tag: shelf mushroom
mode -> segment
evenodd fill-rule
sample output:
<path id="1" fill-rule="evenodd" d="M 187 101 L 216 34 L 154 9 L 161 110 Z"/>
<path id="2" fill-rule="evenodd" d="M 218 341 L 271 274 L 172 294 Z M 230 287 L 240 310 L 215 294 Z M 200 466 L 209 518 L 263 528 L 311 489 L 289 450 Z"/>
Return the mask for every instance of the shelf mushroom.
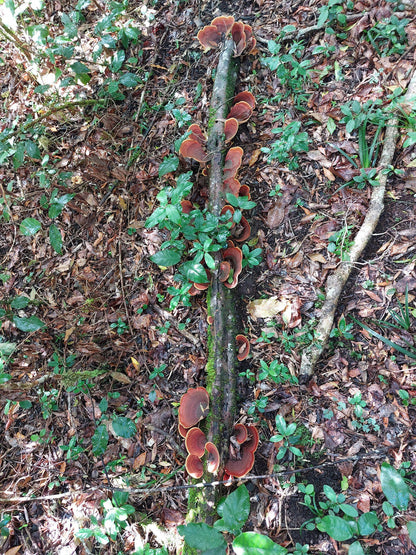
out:
<path id="1" fill-rule="evenodd" d="M 191 454 L 187 456 L 185 463 L 185 467 L 189 475 L 194 478 L 198 479 L 202 477 L 204 469 L 203 466 L 203 462 L 195 455 Z"/>
<path id="2" fill-rule="evenodd" d="M 195 455 L 200 458 L 204 455 L 205 449 L 206 449 L 207 439 L 204 433 L 199 427 L 194 427 L 189 429 L 186 435 L 185 442 L 185 446 L 189 454 Z"/>
<path id="3" fill-rule="evenodd" d="M 193 389 L 189 389 L 181 398 L 179 409 L 179 423 L 185 428 L 190 428 L 194 426 L 207 415 L 209 408 L 209 395 L 207 391 L 204 387 L 198 387 Z"/>
<path id="4" fill-rule="evenodd" d="M 250 352 L 250 343 L 248 339 L 248 338 L 241 334 L 236 335 L 236 343 L 238 351 L 237 354 L 237 358 L 240 362 L 241 361 L 245 360 L 248 356 Z"/>

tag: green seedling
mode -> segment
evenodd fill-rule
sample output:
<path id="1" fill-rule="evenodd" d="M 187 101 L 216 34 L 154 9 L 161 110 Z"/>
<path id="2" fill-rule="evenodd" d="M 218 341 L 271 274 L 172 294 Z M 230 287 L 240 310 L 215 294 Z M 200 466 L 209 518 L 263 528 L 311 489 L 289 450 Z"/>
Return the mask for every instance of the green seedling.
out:
<path id="1" fill-rule="evenodd" d="M 117 321 L 118 322 L 113 322 L 110 326 L 111 329 L 115 330 L 118 335 L 121 335 L 129 330 L 129 327 L 127 323 L 123 321 L 121 317 L 119 317 Z"/>
<path id="2" fill-rule="evenodd" d="M 352 327 L 353 329 L 353 324 L 347 324 L 345 318 L 346 317 L 341 317 L 338 323 L 338 327 L 334 327 L 331 331 L 330 336 L 332 338 L 342 338 L 348 340 L 353 340 L 355 336 L 351 333 Z"/>
<path id="3" fill-rule="evenodd" d="M 286 365 L 282 364 L 278 360 L 274 360 L 268 364 L 262 359 L 260 362 L 260 371 L 258 377 L 259 381 L 265 380 L 269 380 L 275 383 L 280 384 L 288 382 L 294 384 L 298 384 L 298 379 L 292 375 Z"/>
<path id="4" fill-rule="evenodd" d="M 279 414 L 275 416 L 276 428 L 278 433 L 270 438 L 270 441 L 276 443 L 282 443 L 276 456 L 277 460 L 282 460 L 289 451 L 296 457 L 301 457 L 302 453 L 295 445 L 299 443 L 300 439 L 300 435 L 296 435 L 297 425 L 293 422 L 288 425 L 283 417 Z"/>

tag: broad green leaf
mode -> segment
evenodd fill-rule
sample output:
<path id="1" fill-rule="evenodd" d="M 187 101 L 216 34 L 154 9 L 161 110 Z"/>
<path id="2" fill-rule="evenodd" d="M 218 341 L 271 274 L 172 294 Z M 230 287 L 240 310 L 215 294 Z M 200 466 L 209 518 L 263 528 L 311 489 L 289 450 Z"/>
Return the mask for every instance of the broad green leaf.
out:
<path id="1" fill-rule="evenodd" d="M 26 218 L 21 222 L 20 226 L 20 230 L 23 235 L 28 236 L 32 236 L 38 232 L 41 228 L 41 224 L 37 219 L 33 218 Z"/>
<path id="2" fill-rule="evenodd" d="M 49 237 L 51 245 L 57 254 L 62 254 L 62 238 L 60 230 L 59 230 L 55 224 L 51 224 L 49 228 Z"/>
<path id="3" fill-rule="evenodd" d="M 356 541 L 355 542 L 351 544 L 348 551 L 348 555 L 365 555 L 364 552 L 364 551 L 360 543 L 361 542 Z"/>
<path id="4" fill-rule="evenodd" d="M 15 309 L 22 309 L 29 305 L 30 300 L 28 297 L 24 296 L 16 296 L 10 304 L 11 307 Z"/>
<path id="5" fill-rule="evenodd" d="M 27 140 L 25 144 L 25 148 L 28 155 L 32 158 L 36 159 L 40 159 L 41 157 L 40 151 L 37 145 L 37 144 L 30 140 Z"/>
<path id="6" fill-rule="evenodd" d="M 200 284 L 208 282 L 208 278 L 205 269 L 201 263 L 193 261 L 188 261 L 183 264 L 180 268 L 181 273 L 191 282 L 200 283 Z"/>
<path id="7" fill-rule="evenodd" d="M 228 495 L 221 507 L 222 515 L 225 526 L 227 526 L 229 532 L 235 534 L 239 532 L 249 516 L 250 510 L 250 500 L 248 491 L 245 485 L 240 485 L 235 491 Z"/>
<path id="8" fill-rule="evenodd" d="M 330 117 L 329 117 L 327 121 L 327 128 L 328 132 L 332 135 L 336 129 L 336 124 L 334 120 Z"/>
<path id="9" fill-rule="evenodd" d="M 328 6 L 324 6 L 320 8 L 320 13 L 317 24 L 317 27 L 322 27 L 327 22 L 329 15 L 329 10 Z"/>
<path id="10" fill-rule="evenodd" d="M 342 503 L 341 505 L 340 503 L 340 509 L 348 516 L 354 518 L 358 517 L 358 512 L 356 508 L 354 506 Z"/>
<path id="11" fill-rule="evenodd" d="M 171 221 L 178 225 L 180 224 L 181 220 L 181 213 L 176 206 L 172 205 L 173 204 L 168 204 L 165 209 L 166 215 L 167 218 Z"/>
<path id="12" fill-rule="evenodd" d="M 325 515 L 321 520 L 317 522 L 317 527 L 320 531 L 325 532 L 337 541 L 344 541 L 350 539 L 353 535 L 350 525 L 346 521 L 340 517 L 333 515 Z"/>
<path id="13" fill-rule="evenodd" d="M 89 69 L 87 66 L 80 62 L 76 62 L 70 66 L 71 68 L 77 75 L 88 74 L 90 70 Z"/>
<path id="14" fill-rule="evenodd" d="M 0 355 L 3 356 L 10 356 L 14 351 L 16 347 L 16 343 L 8 342 L 0 342 Z"/>
<path id="15" fill-rule="evenodd" d="M 102 456 L 105 452 L 107 448 L 109 438 L 107 429 L 105 425 L 99 425 L 96 429 L 92 438 L 92 451 L 94 456 L 98 457 Z"/>
<path id="16" fill-rule="evenodd" d="M 215 262 L 213 258 L 209 253 L 205 253 L 204 258 L 206 265 L 207 263 L 208 268 L 213 270 L 215 267 Z"/>
<path id="17" fill-rule="evenodd" d="M 13 321 L 16 326 L 20 331 L 27 332 L 33 332 L 39 330 L 47 325 L 38 318 L 39 317 L 34 316 L 22 318 L 13 315 Z"/>
<path id="18" fill-rule="evenodd" d="M 30 409 L 32 406 L 32 402 L 28 400 L 23 400 L 19 402 L 19 406 L 23 409 Z"/>
<path id="19" fill-rule="evenodd" d="M 134 436 L 137 431 L 135 423 L 129 418 L 125 417 L 118 416 L 113 419 L 112 423 L 114 432 L 119 436 L 125 438 L 130 438 Z"/>
<path id="20" fill-rule="evenodd" d="M 113 73 L 117 73 L 120 69 L 125 59 L 125 54 L 124 50 L 118 50 L 114 55 L 112 59 L 110 64 L 110 68 Z"/>
<path id="21" fill-rule="evenodd" d="M 13 165 L 15 169 L 17 169 L 22 165 L 24 157 L 25 151 L 25 144 L 24 142 L 20 142 L 19 144 L 18 142 L 13 159 Z"/>
<path id="22" fill-rule="evenodd" d="M 179 534 L 183 536 L 187 544 L 191 547 L 203 551 L 212 550 L 216 548 L 218 549 L 218 555 L 224 553 L 227 545 L 221 533 L 204 523 L 190 523 L 185 526 L 181 525 L 177 527 Z"/>
<path id="23" fill-rule="evenodd" d="M 179 163 L 179 159 L 176 155 L 172 155 L 164 158 L 159 167 L 159 178 L 160 178 L 169 173 L 174 172 L 178 167 Z"/>
<path id="24" fill-rule="evenodd" d="M 181 252 L 175 249 L 168 249 L 170 248 L 160 251 L 151 256 L 150 258 L 153 262 L 159 266 L 165 267 L 169 267 L 177 264 L 180 260 L 182 255 Z"/>
<path id="25" fill-rule="evenodd" d="M 134 74 L 130 72 L 126 72 L 120 77 L 119 82 L 123 85 L 128 88 L 132 88 L 136 86 L 139 82 L 140 81 L 138 77 Z"/>
<path id="26" fill-rule="evenodd" d="M 360 535 L 364 536 L 366 535 L 370 535 L 375 532 L 376 528 L 379 523 L 378 515 L 373 511 L 362 514 L 359 518 L 357 524 Z"/>
<path id="27" fill-rule="evenodd" d="M 283 555 L 287 553 L 286 549 L 279 545 L 274 543 L 271 539 L 264 535 L 253 532 L 245 532 L 236 537 L 232 545 L 234 552 L 238 555 Z"/>
<path id="28" fill-rule="evenodd" d="M 0 384 L 6 383 L 11 380 L 12 376 L 10 374 L 4 373 L 0 373 Z"/>
<path id="29" fill-rule="evenodd" d="M 394 506 L 400 510 L 406 510 L 409 502 L 409 490 L 403 478 L 392 466 L 385 462 L 381 465 L 381 477 L 380 475 L 382 489 L 384 494 L 389 502 Z"/>
<path id="30" fill-rule="evenodd" d="M 410 521 L 406 524 L 409 535 L 409 536 L 414 545 L 416 545 L 416 522 L 414 521 Z"/>

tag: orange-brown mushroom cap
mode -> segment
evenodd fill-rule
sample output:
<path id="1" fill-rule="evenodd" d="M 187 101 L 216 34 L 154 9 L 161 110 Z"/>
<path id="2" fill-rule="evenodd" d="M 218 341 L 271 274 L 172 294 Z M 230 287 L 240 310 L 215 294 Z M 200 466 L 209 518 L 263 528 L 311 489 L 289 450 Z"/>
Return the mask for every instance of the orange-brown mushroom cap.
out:
<path id="1" fill-rule="evenodd" d="M 236 337 L 236 343 L 238 351 L 237 356 L 237 360 L 241 361 L 245 360 L 248 356 L 250 352 L 250 343 L 248 339 L 244 335 L 240 334 L 239 333 Z"/>
<path id="2" fill-rule="evenodd" d="M 229 149 L 226 155 L 224 163 L 224 175 L 225 181 L 236 176 L 237 171 L 241 165 L 244 152 L 241 147 L 233 147 Z"/>
<path id="3" fill-rule="evenodd" d="M 258 446 L 259 442 L 259 435 L 258 431 L 256 427 L 248 424 L 247 428 L 249 439 L 245 442 L 244 447 L 244 449 L 246 449 L 253 453 L 255 452 Z"/>
<path id="4" fill-rule="evenodd" d="M 233 117 L 231 117 L 225 120 L 224 126 L 225 142 L 227 143 L 231 141 L 237 133 L 239 125 L 238 120 Z"/>
<path id="5" fill-rule="evenodd" d="M 207 442 L 205 446 L 205 450 L 206 450 L 208 454 L 207 461 L 207 468 L 208 472 L 213 473 L 215 473 L 218 469 L 220 461 L 220 458 L 218 450 L 216 446 L 211 442 Z"/>
<path id="6" fill-rule="evenodd" d="M 186 457 L 185 466 L 187 471 L 190 476 L 197 479 L 201 478 L 203 474 L 203 464 L 199 457 L 195 455 L 191 454 Z"/>
<path id="7" fill-rule="evenodd" d="M 230 476 L 238 477 L 242 477 L 246 475 L 252 468 L 254 464 L 254 453 L 253 453 L 246 449 L 244 449 L 244 444 L 241 450 L 241 459 L 230 459 L 226 462 L 225 467 L 225 472 Z"/>
<path id="8" fill-rule="evenodd" d="M 227 118 L 234 118 L 240 123 L 244 123 L 248 121 L 252 114 L 253 109 L 248 102 L 244 101 L 239 101 L 232 106 L 228 115 Z"/>
<path id="9" fill-rule="evenodd" d="M 240 423 L 234 425 L 234 434 L 235 438 L 239 444 L 243 444 L 248 438 L 248 432 L 247 428 L 244 424 Z"/>
<path id="10" fill-rule="evenodd" d="M 179 423 L 178 424 L 178 430 L 180 435 L 184 438 L 185 438 L 188 432 L 188 429 L 183 426 Z"/>
<path id="11" fill-rule="evenodd" d="M 254 36 L 253 37 L 253 32 L 251 26 L 246 24 L 244 24 L 244 31 L 246 39 L 246 46 L 245 51 L 246 49 L 247 54 L 251 54 L 254 50 L 256 45 L 256 40 Z"/>
<path id="12" fill-rule="evenodd" d="M 241 197 L 247 197 L 249 201 L 251 198 L 251 194 L 249 186 L 244 184 L 245 185 L 241 185 L 238 192 L 238 196 Z"/>
<path id="13" fill-rule="evenodd" d="M 204 433 L 199 427 L 194 427 L 189 429 L 185 439 L 185 446 L 189 454 L 193 454 L 200 458 L 204 455 L 207 439 Z"/>
<path id="14" fill-rule="evenodd" d="M 242 215 L 239 223 L 237 229 L 238 235 L 237 232 L 234 236 L 234 239 L 238 242 L 242 242 L 246 240 L 250 237 L 251 231 L 251 227 L 247 219 L 243 216 Z"/>
<path id="15" fill-rule="evenodd" d="M 197 38 L 204 50 L 205 51 L 218 47 L 220 40 L 221 42 L 222 34 L 216 25 L 208 25 L 201 29 L 197 34 Z"/>
<path id="16" fill-rule="evenodd" d="M 225 193 L 230 193 L 234 195 L 235 196 L 239 196 L 240 188 L 241 186 L 239 181 L 234 177 L 231 177 L 223 181 L 224 189 Z"/>
<path id="17" fill-rule="evenodd" d="M 220 282 L 224 282 L 229 278 L 231 271 L 231 266 L 229 262 L 224 260 L 220 263 L 219 276 L 219 280 Z"/>
<path id="18" fill-rule="evenodd" d="M 231 284 L 226 282 L 223 284 L 228 288 L 235 288 L 238 282 L 238 277 L 242 270 L 242 252 L 240 248 L 236 247 L 229 247 L 223 251 L 223 259 L 230 262 L 231 266 L 233 270 L 233 280 Z"/>
<path id="19" fill-rule="evenodd" d="M 238 93 L 234 98 L 233 104 L 243 101 L 250 105 L 251 108 L 254 109 L 256 104 L 256 101 L 254 95 L 249 91 L 243 91 L 239 93 Z"/>
<path id="20" fill-rule="evenodd" d="M 209 395 L 207 391 L 204 387 L 196 387 L 198 388 L 188 390 L 182 397 L 180 403 L 178 415 L 179 417 L 179 423 L 185 428 L 190 428 L 195 425 L 207 415 L 209 408 Z"/>
<path id="21" fill-rule="evenodd" d="M 215 18 L 214 18 L 210 24 L 216 27 L 217 27 L 218 31 L 222 33 L 223 34 L 227 34 L 231 29 L 234 23 L 234 17 L 232 16 L 220 16 Z"/>
<path id="22" fill-rule="evenodd" d="M 246 35 L 244 31 L 244 24 L 241 22 L 236 22 L 232 25 L 231 32 L 234 43 L 234 55 L 237 56 L 241 55 L 246 46 Z"/>
<path id="23" fill-rule="evenodd" d="M 198 124 L 195 123 L 190 125 L 187 131 L 191 133 L 189 137 L 187 137 L 198 142 L 202 145 L 206 143 L 207 139 L 205 135 Z"/>
<path id="24" fill-rule="evenodd" d="M 193 159 L 201 163 L 208 161 L 208 156 L 206 151 L 203 145 L 199 141 L 189 138 L 183 141 L 181 145 L 179 150 L 179 154 L 185 157 Z"/>

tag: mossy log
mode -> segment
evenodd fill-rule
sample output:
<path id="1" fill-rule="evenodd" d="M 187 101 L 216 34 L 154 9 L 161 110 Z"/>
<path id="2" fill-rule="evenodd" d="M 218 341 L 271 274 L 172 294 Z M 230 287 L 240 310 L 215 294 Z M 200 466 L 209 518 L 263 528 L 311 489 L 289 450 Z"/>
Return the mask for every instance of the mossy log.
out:
<path id="1" fill-rule="evenodd" d="M 212 282 L 207 296 L 208 314 L 213 320 L 208 332 L 208 361 L 206 371 L 206 385 L 210 395 L 211 402 L 210 413 L 206 421 L 208 439 L 216 445 L 220 454 L 221 464 L 217 475 L 222 476 L 224 464 L 228 457 L 228 445 L 236 414 L 236 392 L 237 356 L 235 339 L 237 332 L 235 290 L 226 288 L 219 280 L 219 266 L 223 256 L 218 252 L 215 257 L 216 268 L 212 273 Z M 209 211 L 218 218 L 225 203 L 225 196 L 223 188 L 223 167 L 226 150 L 224 139 L 224 125 L 234 93 L 238 69 L 238 59 L 233 58 L 234 41 L 230 37 L 225 43 L 219 57 L 210 108 L 207 148 L 210 168 L 209 175 Z M 188 521 L 202 521 L 212 525 L 216 513 L 215 509 L 220 493 L 218 488 L 204 488 L 190 491 Z M 211 482 L 215 477 L 207 472 L 203 477 L 204 481 Z M 192 553 L 186 545 L 184 553 Z"/>

